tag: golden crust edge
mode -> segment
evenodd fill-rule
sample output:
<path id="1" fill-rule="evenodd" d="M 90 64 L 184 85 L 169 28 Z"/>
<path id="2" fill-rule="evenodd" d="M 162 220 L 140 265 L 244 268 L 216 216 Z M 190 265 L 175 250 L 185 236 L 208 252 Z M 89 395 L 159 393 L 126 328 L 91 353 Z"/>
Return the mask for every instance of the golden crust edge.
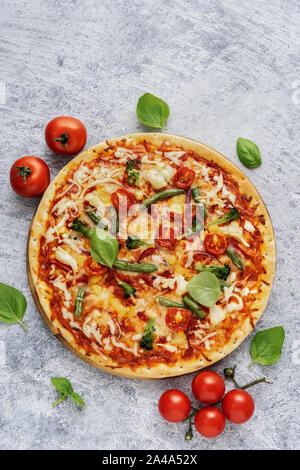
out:
<path id="1" fill-rule="evenodd" d="M 74 353 L 90 364 L 100 369 L 113 374 L 129 378 L 148 379 L 163 378 L 186 374 L 206 367 L 223 358 L 239 346 L 253 329 L 252 324 L 255 325 L 261 316 L 267 304 L 271 289 L 275 271 L 275 257 L 276 251 L 274 233 L 270 217 L 260 195 L 248 177 L 233 163 L 220 153 L 206 145 L 191 139 L 175 135 L 158 133 L 142 133 L 138 134 L 129 134 L 100 143 L 84 151 L 69 162 L 62 169 L 49 185 L 40 202 L 31 224 L 28 242 L 28 272 L 32 294 L 40 312 L 52 332 Z M 252 323 L 249 316 L 239 329 L 234 331 L 230 340 L 221 351 L 208 352 L 209 361 L 203 357 L 198 361 L 193 360 L 174 365 L 161 364 L 149 367 L 138 367 L 136 371 L 128 367 L 120 367 L 112 362 L 109 364 L 96 354 L 89 356 L 77 345 L 71 333 L 67 330 L 56 320 L 54 325 L 51 319 L 51 311 L 44 287 L 38 281 L 38 276 L 36 270 L 38 265 L 39 239 L 45 228 L 48 217 L 48 209 L 57 186 L 63 182 L 67 173 L 82 161 L 89 161 L 95 158 L 95 154 L 107 147 L 107 142 L 112 144 L 123 139 L 131 139 L 135 144 L 146 139 L 155 145 L 159 145 L 166 140 L 171 144 L 182 146 L 199 154 L 204 158 L 217 164 L 222 168 L 232 174 L 239 184 L 239 191 L 252 196 L 252 203 L 258 203 L 257 213 L 265 216 L 266 225 L 261 227 L 263 233 L 264 243 L 263 250 L 267 244 L 268 252 L 265 256 L 266 273 L 263 277 L 267 285 L 262 283 L 262 291 L 253 304 L 254 311 L 251 315 Z M 42 314 L 41 307 L 46 317 Z"/>

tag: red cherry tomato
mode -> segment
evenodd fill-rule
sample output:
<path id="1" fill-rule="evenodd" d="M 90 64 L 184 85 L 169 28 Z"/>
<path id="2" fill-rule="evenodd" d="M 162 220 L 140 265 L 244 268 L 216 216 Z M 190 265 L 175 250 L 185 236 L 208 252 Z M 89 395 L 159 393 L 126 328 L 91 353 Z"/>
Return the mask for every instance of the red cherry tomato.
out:
<path id="1" fill-rule="evenodd" d="M 176 186 L 181 189 L 185 189 L 191 186 L 195 178 L 195 172 L 187 167 L 183 167 L 178 170 L 174 176 L 173 181 L 175 185 Z"/>
<path id="2" fill-rule="evenodd" d="M 205 437 L 210 438 L 216 437 L 222 433 L 225 427 L 226 422 L 223 413 L 217 408 L 213 406 L 208 406 L 203 408 L 198 411 L 195 417 L 194 424 L 196 429 L 199 433 Z"/>
<path id="3" fill-rule="evenodd" d="M 121 207 L 125 207 L 126 203 L 127 205 L 127 209 L 134 204 L 135 204 L 136 201 L 134 196 L 131 192 L 124 188 L 120 188 L 111 195 L 111 197 L 112 203 L 116 210 L 119 210 L 120 205 Z"/>
<path id="4" fill-rule="evenodd" d="M 189 323 L 191 317 L 191 313 L 188 311 L 184 309 L 178 308 L 170 308 L 167 312 L 165 320 L 166 324 L 167 325 L 169 329 L 176 331 L 185 331 Z"/>
<path id="5" fill-rule="evenodd" d="M 156 240 L 156 243 L 160 246 L 167 249 L 174 250 L 176 242 L 174 229 L 171 227 L 160 225 L 159 229 L 158 230 L 158 236 Z"/>
<path id="6" fill-rule="evenodd" d="M 197 400 L 205 404 L 213 404 L 219 401 L 223 396 L 225 392 L 225 384 L 223 379 L 220 375 L 215 372 L 211 371 L 204 371 L 197 374 L 194 378 L 192 382 L 192 391 Z"/>
<path id="7" fill-rule="evenodd" d="M 90 275 L 100 275 L 106 272 L 108 268 L 107 266 L 101 264 L 94 261 L 92 257 L 88 257 L 84 262 L 84 264 L 83 266 L 85 271 Z"/>
<path id="8" fill-rule="evenodd" d="M 184 420 L 189 415 L 191 408 L 191 404 L 189 398 L 181 391 L 177 389 L 170 389 L 163 393 L 159 400 L 158 407 L 160 413 L 162 417 L 166 420 L 170 422 L 180 422 Z"/>
<path id="9" fill-rule="evenodd" d="M 54 153 L 64 155 L 72 155 L 80 152 L 86 143 L 87 137 L 87 130 L 83 123 L 77 118 L 65 116 L 60 116 L 51 120 L 47 125 L 45 129 L 45 139 L 48 146 Z"/>
<path id="10" fill-rule="evenodd" d="M 26 198 L 36 197 L 42 194 L 50 183 L 50 173 L 47 165 L 41 158 L 34 156 L 24 156 L 16 161 L 11 168 L 10 173 L 10 183 L 12 188 L 17 194 Z"/>
<path id="11" fill-rule="evenodd" d="M 224 253 L 226 251 L 227 247 L 227 242 L 226 238 L 223 234 L 217 233 L 213 234 L 210 234 L 206 235 L 204 243 L 206 250 L 210 253 L 214 255 L 220 255 Z"/>
<path id="12" fill-rule="evenodd" d="M 228 420 L 234 423 L 240 424 L 245 422 L 249 420 L 253 414 L 255 406 L 254 401 L 251 395 L 247 391 L 239 389 L 235 389 L 228 392 L 225 396 L 222 402 L 222 409 L 224 414 Z"/>

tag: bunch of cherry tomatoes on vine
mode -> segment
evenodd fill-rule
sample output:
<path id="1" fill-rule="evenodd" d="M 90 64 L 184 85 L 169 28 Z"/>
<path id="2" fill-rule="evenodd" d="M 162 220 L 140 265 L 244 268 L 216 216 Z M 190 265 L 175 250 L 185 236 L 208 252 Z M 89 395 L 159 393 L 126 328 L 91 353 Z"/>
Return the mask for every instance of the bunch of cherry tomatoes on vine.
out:
<path id="1" fill-rule="evenodd" d="M 187 395 L 178 389 L 170 389 L 163 393 L 159 400 L 158 408 L 161 415 L 166 421 L 174 423 L 186 421 L 189 423 L 188 430 L 185 436 L 186 441 L 192 439 L 193 435 L 193 425 L 198 432 L 203 436 L 207 438 L 213 438 L 218 436 L 224 431 L 226 424 L 226 419 L 232 423 L 241 424 L 249 420 L 253 415 L 255 406 L 253 398 L 245 389 L 262 382 L 270 383 L 269 379 L 265 378 L 259 379 L 240 387 L 235 380 L 235 367 L 224 369 L 224 376 L 232 380 L 236 388 L 230 391 L 225 394 L 225 383 L 222 377 L 214 371 L 202 371 L 195 376 L 192 382 L 192 391 L 195 398 L 205 406 L 198 409 L 191 406 L 191 402 Z M 221 409 L 216 406 L 220 404 Z"/>

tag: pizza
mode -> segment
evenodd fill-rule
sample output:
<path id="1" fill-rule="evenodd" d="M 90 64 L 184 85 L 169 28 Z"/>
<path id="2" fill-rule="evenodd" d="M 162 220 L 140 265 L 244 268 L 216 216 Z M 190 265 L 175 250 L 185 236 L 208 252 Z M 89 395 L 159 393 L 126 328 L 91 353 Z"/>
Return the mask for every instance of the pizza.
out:
<path id="1" fill-rule="evenodd" d="M 271 289 L 275 266 L 275 241 L 270 217 L 257 190 L 241 170 L 219 153 L 203 144 L 182 137 L 156 133 L 144 133 L 108 140 L 85 151 L 68 163 L 53 180 L 44 194 L 31 225 L 28 246 L 28 257 L 30 284 L 38 306 L 51 329 L 73 352 L 98 368 L 120 376 L 147 379 L 180 375 L 211 365 L 235 349 L 254 327 L 266 305 Z"/>

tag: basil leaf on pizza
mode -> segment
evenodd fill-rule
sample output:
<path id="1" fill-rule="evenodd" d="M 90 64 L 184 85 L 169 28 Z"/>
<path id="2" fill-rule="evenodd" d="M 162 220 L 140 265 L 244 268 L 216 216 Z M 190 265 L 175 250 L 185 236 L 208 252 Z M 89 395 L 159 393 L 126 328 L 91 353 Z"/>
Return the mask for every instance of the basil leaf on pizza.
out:
<path id="1" fill-rule="evenodd" d="M 250 366 L 256 362 L 258 362 L 264 365 L 271 365 L 279 359 L 281 355 L 282 346 L 285 338 L 285 331 L 282 326 L 278 326 L 265 330 L 257 332 L 251 344 L 251 354 L 253 361 L 248 365 Z"/>
<path id="2" fill-rule="evenodd" d="M 100 228 L 96 228 L 92 233 L 91 238 L 91 255 L 94 260 L 99 263 L 103 265 L 107 266 L 111 268 L 113 264 L 116 260 L 118 255 L 119 249 L 119 244 L 116 238 L 111 234 L 107 231 Z"/>
<path id="3" fill-rule="evenodd" d="M 169 116 L 170 112 L 169 106 L 166 102 L 159 98 L 149 93 L 146 93 L 140 97 L 137 104 L 136 113 L 138 118 L 141 122 L 147 126 L 157 128 L 163 128 Z"/>
<path id="4" fill-rule="evenodd" d="M 255 168 L 261 165 L 262 161 L 261 155 L 258 147 L 255 143 L 248 139 L 242 138 L 238 138 L 237 143 L 237 153 L 240 160 L 247 168 Z"/>
<path id="5" fill-rule="evenodd" d="M 220 293 L 220 284 L 217 278 L 214 273 L 208 272 L 203 272 L 196 275 L 188 282 L 187 286 L 187 290 L 193 299 L 201 305 L 208 307 L 212 307 L 217 301 L 219 297 Z"/>
<path id="6" fill-rule="evenodd" d="M 20 323 L 27 332 L 29 330 L 23 321 L 22 322 L 27 306 L 27 302 L 25 296 L 19 291 L 15 288 L 2 283 L 0 283 L 0 320 L 6 323 Z"/>

